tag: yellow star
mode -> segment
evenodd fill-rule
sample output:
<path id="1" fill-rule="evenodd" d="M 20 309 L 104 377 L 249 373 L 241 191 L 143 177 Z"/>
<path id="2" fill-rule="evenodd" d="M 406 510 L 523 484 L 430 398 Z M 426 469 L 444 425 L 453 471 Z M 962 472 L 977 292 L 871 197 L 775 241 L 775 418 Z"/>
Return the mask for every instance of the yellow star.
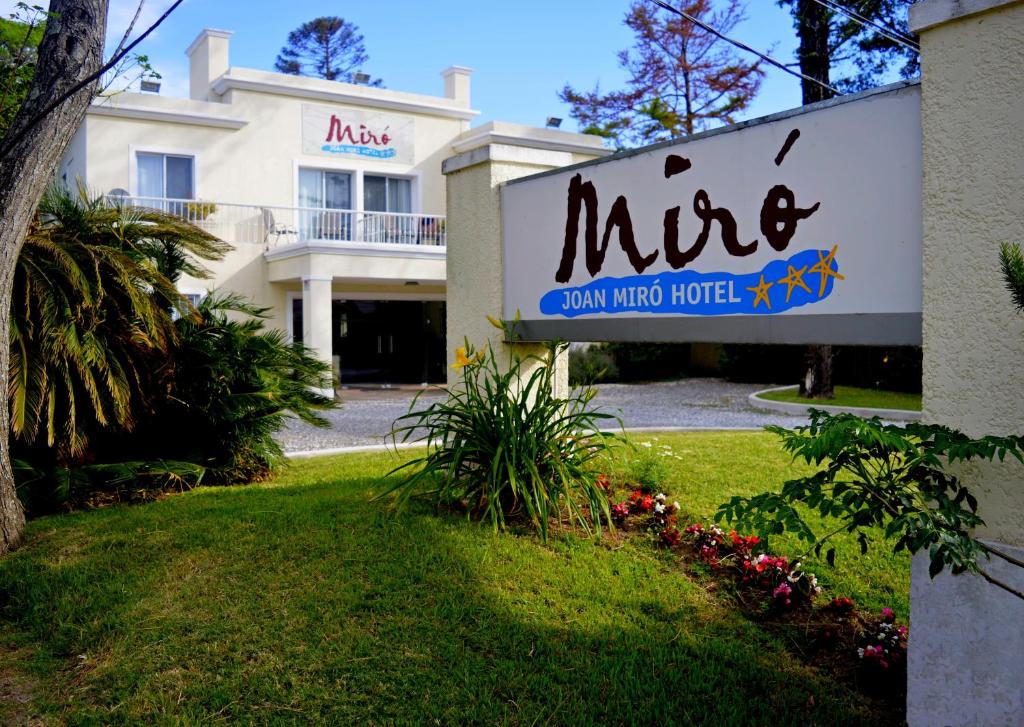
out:
<path id="1" fill-rule="evenodd" d="M 814 273 L 820 273 L 819 297 L 823 297 L 827 283 L 828 277 L 834 277 L 838 280 L 846 279 L 840 274 L 836 270 L 832 268 L 832 264 L 839 245 L 835 245 L 827 256 L 818 250 L 819 262 L 810 268 L 809 272 Z"/>
<path id="2" fill-rule="evenodd" d="M 807 270 L 807 265 L 798 270 L 793 265 L 788 265 L 788 275 L 776 282 L 787 284 L 787 289 L 785 302 L 789 302 L 792 292 L 795 287 L 800 287 L 809 293 L 812 292 L 803 280 L 802 277 Z"/>
<path id="3" fill-rule="evenodd" d="M 768 293 L 769 288 L 775 284 L 773 283 L 766 283 L 762 274 L 758 285 L 754 287 L 746 287 L 747 290 L 755 293 L 755 297 L 753 307 L 755 310 L 762 299 L 763 299 L 769 311 L 771 308 L 771 302 Z"/>

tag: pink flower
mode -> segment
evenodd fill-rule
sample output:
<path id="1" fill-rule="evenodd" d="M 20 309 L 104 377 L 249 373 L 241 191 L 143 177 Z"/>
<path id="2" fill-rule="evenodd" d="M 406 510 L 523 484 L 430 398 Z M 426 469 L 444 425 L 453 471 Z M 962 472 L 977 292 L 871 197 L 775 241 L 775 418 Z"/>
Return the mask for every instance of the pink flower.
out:
<path id="1" fill-rule="evenodd" d="M 884 607 L 881 612 L 881 614 L 884 619 L 894 619 L 895 615 L 893 610 L 888 607 Z"/>

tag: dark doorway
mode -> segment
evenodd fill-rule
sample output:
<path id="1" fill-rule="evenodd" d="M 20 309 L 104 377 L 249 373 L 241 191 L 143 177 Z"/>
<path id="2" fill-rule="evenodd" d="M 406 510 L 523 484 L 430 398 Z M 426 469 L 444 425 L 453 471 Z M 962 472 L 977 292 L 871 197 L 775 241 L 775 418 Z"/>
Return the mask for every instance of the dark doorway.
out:
<path id="1" fill-rule="evenodd" d="M 406 384 L 441 383 L 445 381 L 445 303 L 441 301 L 399 301 L 333 300 L 332 305 L 332 353 L 340 358 L 341 384 Z M 293 306 L 293 329 L 296 333 L 296 340 L 300 340 L 302 300 L 295 300 Z"/>

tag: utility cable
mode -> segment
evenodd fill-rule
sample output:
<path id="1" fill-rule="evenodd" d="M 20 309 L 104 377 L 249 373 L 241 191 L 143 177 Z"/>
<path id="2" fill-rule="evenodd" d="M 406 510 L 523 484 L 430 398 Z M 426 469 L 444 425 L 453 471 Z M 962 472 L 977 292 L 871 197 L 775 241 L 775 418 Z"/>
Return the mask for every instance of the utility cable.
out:
<path id="1" fill-rule="evenodd" d="M 860 25 L 874 30 L 881 35 L 894 42 L 916 53 L 920 53 L 920 46 L 913 38 L 863 16 L 830 0 L 812 0 L 821 6 L 844 15 Z"/>

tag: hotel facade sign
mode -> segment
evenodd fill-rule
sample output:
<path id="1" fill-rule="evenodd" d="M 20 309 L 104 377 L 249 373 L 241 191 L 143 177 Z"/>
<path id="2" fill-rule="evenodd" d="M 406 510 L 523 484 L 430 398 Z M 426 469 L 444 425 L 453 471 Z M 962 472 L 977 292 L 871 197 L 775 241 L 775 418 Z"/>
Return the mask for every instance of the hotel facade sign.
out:
<path id="1" fill-rule="evenodd" d="M 415 123 L 412 118 L 379 112 L 355 110 L 347 108 L 304 104 L 302 108 L 302 145 L 304 154 L 337 158 L 361 158 L 409 165 L 415 162 Z"/>
<path id="2" fill-rule="evenodd" d="M 603 160 L 508 182 L 502 189 L 503 246 L 505 272 L 504 317 L 522 317 L 521 332 L 527 339 L 700 341 L 786 343 L 919 344 L 921 339 L 922 273 L 920 93 L 918 85 L 903 85 L 639 150 Z"/>

